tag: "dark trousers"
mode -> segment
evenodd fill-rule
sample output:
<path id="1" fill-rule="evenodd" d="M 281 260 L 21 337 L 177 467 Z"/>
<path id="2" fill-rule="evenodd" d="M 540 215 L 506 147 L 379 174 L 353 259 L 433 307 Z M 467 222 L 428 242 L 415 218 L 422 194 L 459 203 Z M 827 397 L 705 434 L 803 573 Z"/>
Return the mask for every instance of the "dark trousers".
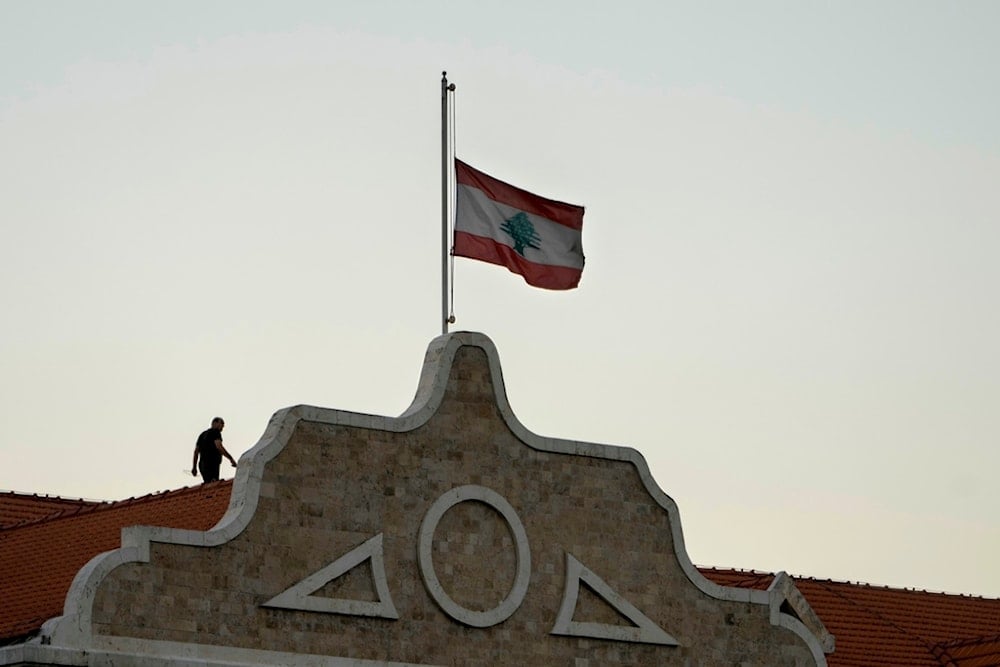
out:
<path id="1" fill-rule="evenodd" d="M 206 461 L 203 457 L 199 461 L 198 467 L 204 482 L 216 481 L 220 479 L 220 467 L 221 461 Z"/>

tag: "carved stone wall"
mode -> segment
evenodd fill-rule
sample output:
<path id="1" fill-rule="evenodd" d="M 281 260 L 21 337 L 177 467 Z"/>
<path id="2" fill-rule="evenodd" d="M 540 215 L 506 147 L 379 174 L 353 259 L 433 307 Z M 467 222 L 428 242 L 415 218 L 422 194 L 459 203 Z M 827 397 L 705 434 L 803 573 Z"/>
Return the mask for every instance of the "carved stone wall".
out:
<path id="1" fill-rule="evenodd" d="M 262 442 L 241 460 L 231 508 L 216 530 L 203 535 L 149 528 L 129 532 L 122 554 L 90 565 L 73 587 L 69 618 L 52 634 L 53 642 L 124 653 L 115 664 L 130 664 L 128 655 L 156 656 L 168 663 L 182 657 L 256 664 L 283 656 L 333 656 L 351 660 L 316 664 L 553 665 L 812 665 L 823 662 L 820 641 L 801 621 L 780 611 L 789 595 L 717 587 L 701 577 L 686 558 L 675 506 L 654 484 L 642 459 L 633 450 L 542 438 L 526 431 L 509 412 L 494 348 L 482 335 L 451 335 L 432 344 L 414 406 L 397 420 L 303 407 L 277 413 Z"/>

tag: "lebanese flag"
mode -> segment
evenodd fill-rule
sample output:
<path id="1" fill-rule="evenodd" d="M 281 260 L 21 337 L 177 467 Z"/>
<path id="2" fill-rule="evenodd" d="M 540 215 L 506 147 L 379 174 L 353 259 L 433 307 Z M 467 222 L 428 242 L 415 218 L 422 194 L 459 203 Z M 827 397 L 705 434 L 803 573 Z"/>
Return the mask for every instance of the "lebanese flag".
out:
<path id="1" fill-rule="evenodd" d="M 457 202 L 453 254 L 507 267 L 509 271 L 520 275 L 532 286 L 556 290 L 572 289 L 578 286 L 584 265 L 582 242 L 583 207 L 544 198 L 498 180 L 456 159 Z"/>

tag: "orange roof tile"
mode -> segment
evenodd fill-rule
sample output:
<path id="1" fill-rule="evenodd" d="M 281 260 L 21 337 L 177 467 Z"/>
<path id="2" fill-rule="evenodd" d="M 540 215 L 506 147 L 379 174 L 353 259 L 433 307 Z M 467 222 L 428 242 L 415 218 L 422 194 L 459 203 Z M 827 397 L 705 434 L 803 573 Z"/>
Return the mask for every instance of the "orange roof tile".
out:
<path id="1" fill-rule="evenodd" d="M 836 651 L 827 658 L 831 666 L 867 667 L 872 665 L 910 667 L 949 665 L 953 667 L 1000 666 L 1000 660 L 992 662 L 942 662 L 940 657 L 951 651 L 966 650 L 965 643 L 972 639 L 979 642 L 964 659 L 998 649 L 1000 643 L 1000 600 L 987 598 L 884 587 L 792 576 L 794 582 L 836 641 Z M 770 585 L 774 575 L 767 573 L 705 568 L 701 570 L 707 578 L 721 584 L 763 589 Z M 992 644 L 983 640 L 987 636 L 992 636 Z"/>
<path id="2" fill-rule="evenodd" d="M 955 641 L 939 644 L 935 649 L 935 653 L 943 665 L 950 667 L 995 667 L 1000 664 L 1000 634 L 994 636 Z"/>
<path id="3" fill-rule="evenodd" d="M 0 492 L 0 530 L 16 525 L 49 517 L 61 512 L 72 511 L 100 504 L 100 501 L 91 501 L 80 499 L 67 499 L 56 496 L 52 496 L 11 492 Z"/>
<path id="4" fill-rule="evenodd" d="M 224 481 L 106 504 L 97 504 L 68 513 L 57 514 L 50 518 L 0 530 L 0 644 L 17 641 L 36 633 L 45 621 L 61 614 L 66 594 L 74 577 L 81 567 L 97 554 L 120 547 L 121 528 L 134 525 L 147 525 L 198 530 L 210 529 L 225 513 L 231 493 L 232 481 Z"/>

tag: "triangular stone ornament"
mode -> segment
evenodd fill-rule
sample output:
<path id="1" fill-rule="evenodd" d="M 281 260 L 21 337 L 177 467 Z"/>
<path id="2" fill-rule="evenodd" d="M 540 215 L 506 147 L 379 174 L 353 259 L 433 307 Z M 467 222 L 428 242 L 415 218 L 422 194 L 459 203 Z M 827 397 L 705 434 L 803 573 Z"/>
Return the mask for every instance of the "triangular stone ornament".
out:
<path id="1" fill-rule="evenodd" d="M 323 568 L 310 575 L 260 606 L 327 613 L 397 619 L 399 615 L 393 603 L 385 574 L 383 550 L 383 535 L 380 533 Z M 313 594 L 328 583 L 365 562 L 370 560 L 378 601 L 352 600 L 317 596 Z"/>
<path id="2" fill-rule="evenodd" d="M 608 640 L 678 646 L 676 639 L 662 629 L 567 551 L 566 556 L 566 571 L 564 592 L 561 606 L 550 634 L 585 637 Z M 573 621 L 581 580 L 606 602 L 624 617 L 633 623 L 634 627 L 601 623 Z"/>

